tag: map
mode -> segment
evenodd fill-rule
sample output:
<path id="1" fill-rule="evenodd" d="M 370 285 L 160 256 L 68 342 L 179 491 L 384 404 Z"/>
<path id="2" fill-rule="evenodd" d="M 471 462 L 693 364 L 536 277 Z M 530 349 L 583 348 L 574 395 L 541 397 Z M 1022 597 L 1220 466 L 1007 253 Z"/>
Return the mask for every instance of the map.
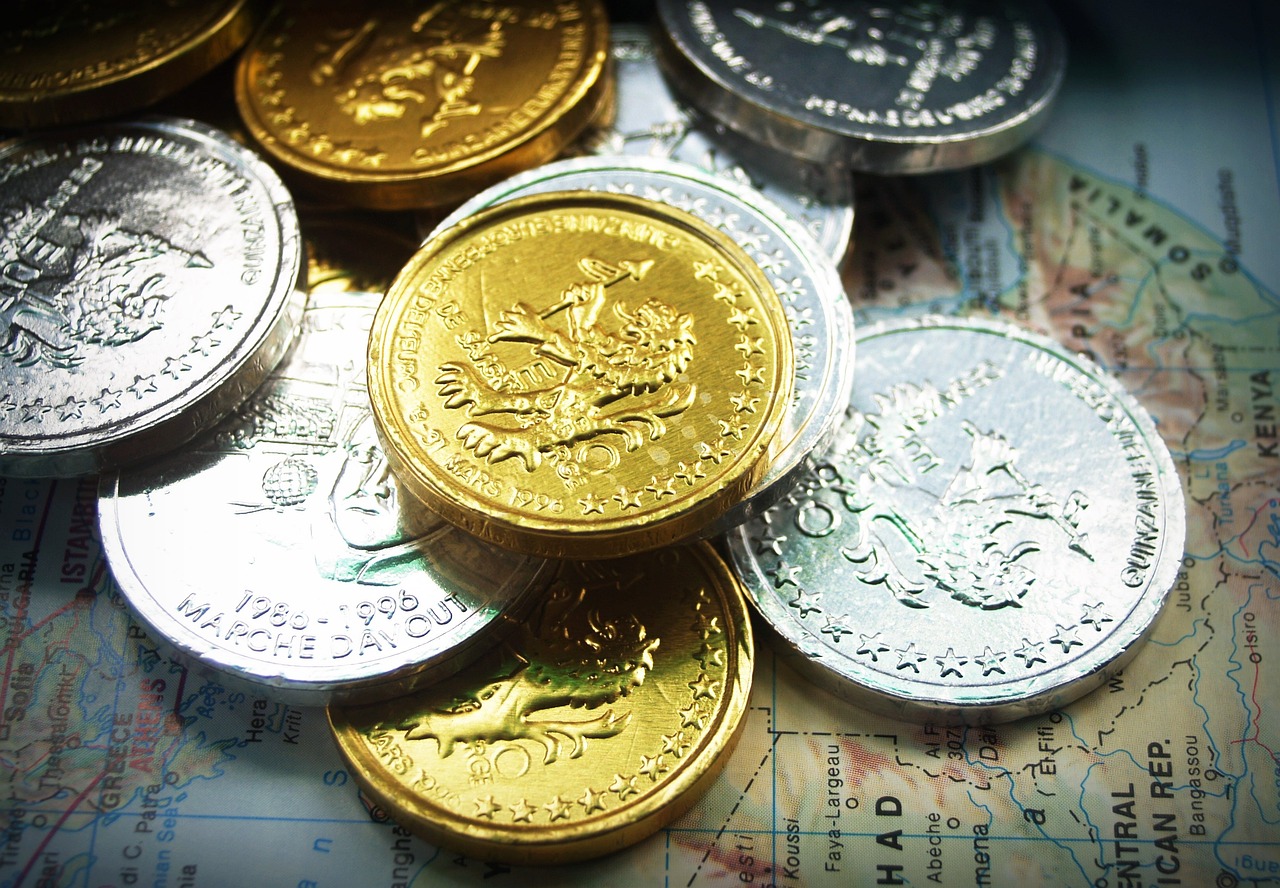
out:
<path id="1" fill-rule="evenodd" d="M 324 712 L 254 698 L 173 663 L 132 619 L 103 562 L 95 521 L 96 479 L 0 480 L 0 886 L 474 886 L 485 885 L 766 886 L 907 885 L 1222 886 L 1280 884 L 1280 9 L 1256 0 L 1149 7 L 1082 0 L 1063 9 L 1072 54 L 1064 90 L 1048 125 L 1030 146 L 992 165 L 954 174 L 859 181 L 855 245 L 844 278 L 860 322 L 927 312 L 1006 318 L 1091 354 L 1152 413 L 1182 475 L 1189 514 L 1183 567 L 1153 635 L 1119 677 L 1063 710 L 992 728 L 920 726 L 868 714 L 811 687 L 787 667 L 761 628 L 752 703 L 740 741 L 721 776 L 691 810 L 645 842 L 610 857 L 573 866 L 515 869 L 465 858 L 413 838 L 361 795 L 329 738 Z M 225 553 L 191 552 L 192 567 Z"/>

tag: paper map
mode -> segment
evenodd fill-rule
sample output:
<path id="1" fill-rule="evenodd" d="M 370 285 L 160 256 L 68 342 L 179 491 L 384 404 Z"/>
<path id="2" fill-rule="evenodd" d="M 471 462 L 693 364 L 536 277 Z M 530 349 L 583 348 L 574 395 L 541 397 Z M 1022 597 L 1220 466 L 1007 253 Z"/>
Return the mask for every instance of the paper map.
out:
<path id="1" fill-rule="evenodd" d="M 102 559 L 95 522 L 96 480 L 0 480 L 0 886 L 422 885 L 835 886 L 884 884 L 1122 886 L 1280 884 L 1280 184 L 1280 9 L 1242 0 L 1198 9 L 1080 2 L 1066 18 L 1071 55 L 1064 91 L 1047 127 L 1029 147 L 991 166 L 956 174 L 859 182 L 855 248 L 844 278 L 861 323 L 923 311 L 1003 317 L 1094 355 L 1153 414 L 1184 479 L 1189 531 L 1182 571 L 1152 638 L 1118 679 L 1063 710 L 996 728 L 947 728 L 902 723 L 864 713 L 815 689 L 776 660 L 762 631 L 751 707 L 742 739 L 721 777 L 691 811 L 644 843 L 603 860 L 559 868 L 514 870 L 458 857 L 411 837 L 362 799 L 330 740 L 322 710 L 293 708 L 238 693 L 172 664 L 132 621 Z"/>

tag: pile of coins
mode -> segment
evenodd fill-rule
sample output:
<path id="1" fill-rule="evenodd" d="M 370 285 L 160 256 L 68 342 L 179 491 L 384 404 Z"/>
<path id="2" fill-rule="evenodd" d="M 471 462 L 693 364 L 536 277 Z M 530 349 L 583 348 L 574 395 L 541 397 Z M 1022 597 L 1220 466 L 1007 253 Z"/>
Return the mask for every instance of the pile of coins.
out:
<path id="1" fill-rule="evenodd" d="M 1042 337 L 1001 324 L 935 318 L 858 330 L 837 270 L 851 246 L 853 173 L 921 173 L 983 162 L 1017 147 L 1042 121 L 1062 78 L 1065 50 L 1053 19 L 1036 3 L 975 2 L 839 9 L 745 1 L 733 6 L 658 0 L 655 32 L 610 24 L 597 0 L 281 6 L 265 15 L 243 1 L 172 9 L 160 24 L 126 11 L 79 23 L 20 22 L 0 94 L 0 125 L 29 130 L 1 145 L 0 472 L 31 477 L 100 473 L 100 530 L 114 578 L 139 619 L 185 662 L 285 702 L 327 706 L 335 740 L 369 796 L 429 840 L 497 861 L 561 862 L 609 852 L 654 832 L 692 804 L 719 772 L 741 729 L 755 656 L 748 600 L 798 667 L 840 697 L 906 718 L 991 723 L 1055 708 L 1107 680 L 1149 631 L 1181 559 L 1184 513 L 1174 466 L 1145 410 L 1096 367 Z M 201 114 L 234 134 L 179 116 L 92 121 L 152 107 L 193 80 Z M 220 109 L 234 80 L 235 112 Z"/>

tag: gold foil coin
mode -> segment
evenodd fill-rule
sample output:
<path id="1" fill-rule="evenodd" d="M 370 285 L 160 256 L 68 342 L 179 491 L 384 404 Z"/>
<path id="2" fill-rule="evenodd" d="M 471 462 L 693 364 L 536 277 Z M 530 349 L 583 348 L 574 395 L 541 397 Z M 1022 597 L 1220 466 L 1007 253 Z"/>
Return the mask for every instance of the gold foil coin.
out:
<path id="1" fill-rule="evenodd" d="M 0 65 L 0 126 L 24 128 L 87 121 L 142 108 L 178 90 L 227 59 L 249 39 L 255 23 L 254 6 L 246 0 L 229 2 L 105 3 L 42 3 L 20 0 L 0 20 L 0 43 L 5 49 Z"/>
<path id="2" fill-rule="evenodd" d="M 656 548 L 696 533 L 746 495 L 765 469 L 790 398 L 794 372 L 791 336 L 780 300 L 757 265 L 730 238 L 690 215 L 637 197 L 589 192 L 556 192 L 520 199 L 480 212 L 427 241 L 396 278 L 379 308 L 369 336 L 370 397 L 387 453 L 401 482 L 441 515 L 473 533 L 509 548 L 550 557 L 605 558 Z"/>
<path id="3" fill-rule="evenodd" d="M 562 863 L 616 851 L 657 831 L 692 805 L 716 777 L 737 739 L 750 688 L 754 656 L 750 624 L 739 583 L 707 543 L 617 561 L 565 563 L 543 604 L 504 646 L 456 677 L 423 691 L 377 704 L 329 706 L 329 721 L 338 745 L 362 788 L 404 826 L 431 841 L 485 859 L 522 863 Z"/>
<path id="4" fill-rule="evenodd" d="M 241 59 L 236 78 L 236 100 L 250 134 L 265 151 L 316 189 L 364 206 L 385 210 L 453 204 L 497 180 L 555 157 L 596 116 L 611 94 L 608 85 L 608 24 L 600 0 L 515 0 L 502 3 L 476 2 L 285 3 L 266 21 Z"/>

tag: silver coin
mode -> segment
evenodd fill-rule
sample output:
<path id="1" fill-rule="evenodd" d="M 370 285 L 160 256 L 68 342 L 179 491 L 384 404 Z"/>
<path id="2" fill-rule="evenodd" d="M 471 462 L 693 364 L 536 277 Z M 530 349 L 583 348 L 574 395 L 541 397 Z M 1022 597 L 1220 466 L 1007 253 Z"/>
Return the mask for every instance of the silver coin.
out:
<path id="1" fill-rule="evenodd" d="M 783 502 L 728 537 L 733 559 L 757 606 L 804 671 L 837 694 L 871 709 L 911 719 L 979 723 L 1004 721 L 1055 708 L 1105 682 L 1137 651 L 1174 583 L 1184 550 L 1185 518 L 1182 490 L 1171 458 L 1147 413 L 1112 377 L 1048 339 L 1000 324 L 946 318 L 860 329 L 855 390 L 836 444 Z"/>
<path id="2" fill-rule="evenodd" d="M 892 4 L 865 2 L 822 3 L 745 0 L 722 4 L 699 0 L 657 0 L 663 30 L 658 42 L 660 63 L 691 104 L 728 127 L 771 148 L 814 161 L 839 164 L 874 173 L 919 173 L 970 166 L 1004 154 L 1029 138 L 1042 123 L 1063 78 L 1066 52 L 1061 30 L 1045 5 L 1037 0 L 954 0 Z"/>
<path id="3" fill-rule="evenodd" d="M 681 161 L 755 188 L 795 218 L 837 263 L 842 262 L 851 245 L 854 215 L 852 178 L 847 171 L 798 161 L 795 157 L 767 154 L 724 132 L 687 111 L 672 94 L 658 68 L 650 30 L 634 25 L 614 25 L 611 29 L 611 53 L 615 69 L 616 110 L 611 126 L 590 129 L 570 150 L 605 155 L 634 155 Z"/>
<path id="4" fill-rule="evenodd" d="M 193 444 L 147 466 L 104 475 L 100 482 L 99 517 L 102 539 L 114 578 L 138 617 L 177 653 L 242 685 L 293 704 L 318 705 L 333 699 L 370 699 L 404 691 L 452 673 L 478 655 L 551 579 L 548 562 L 498 550 L 451 527 L 401 495 L 379 447 L 366 388 L 364 351 L 379 294 L 315 293 L 304 317 L 298 343 L 278 370 L 238 411 Z"/>
<path id="5" fill-rule="evenodd" d="M 0 448 L 0 473 L 23 476 L 84 474 L 172 449 L 216 422 L 261 383 L 286 350 L 302 310 L 300 237 L 292 200 L 278 177 L 262 161 L 221 132 L 192 121 L 152 119 L 57 134 L 25 137 L 0 145 Z"/>
<path id="6" fill-rule="evenodd" d="M 565 190 L 591 190 L 628 194 L 657 201 L 691 214 L 719 229 L 740 245 L 763 270 L 779 296 L 790 325 L 795 354 L 796 374 L 792 402 L 779 435 L 782 445 L 761 482 L 745 498 L 704 532 L 709 536 L 735 526 L 764 510 L 788 489 L 812 453 L 830 442 L 847 404 L 853 380 L 853 314 L 833 262 L 797 223 L 755 190 L 680 162 L 641 157 L 601 156 L 562 160 L 517 175 L 478 194 L 441 223 L 442 230 L 489 206 L 526 195 Z"/>

